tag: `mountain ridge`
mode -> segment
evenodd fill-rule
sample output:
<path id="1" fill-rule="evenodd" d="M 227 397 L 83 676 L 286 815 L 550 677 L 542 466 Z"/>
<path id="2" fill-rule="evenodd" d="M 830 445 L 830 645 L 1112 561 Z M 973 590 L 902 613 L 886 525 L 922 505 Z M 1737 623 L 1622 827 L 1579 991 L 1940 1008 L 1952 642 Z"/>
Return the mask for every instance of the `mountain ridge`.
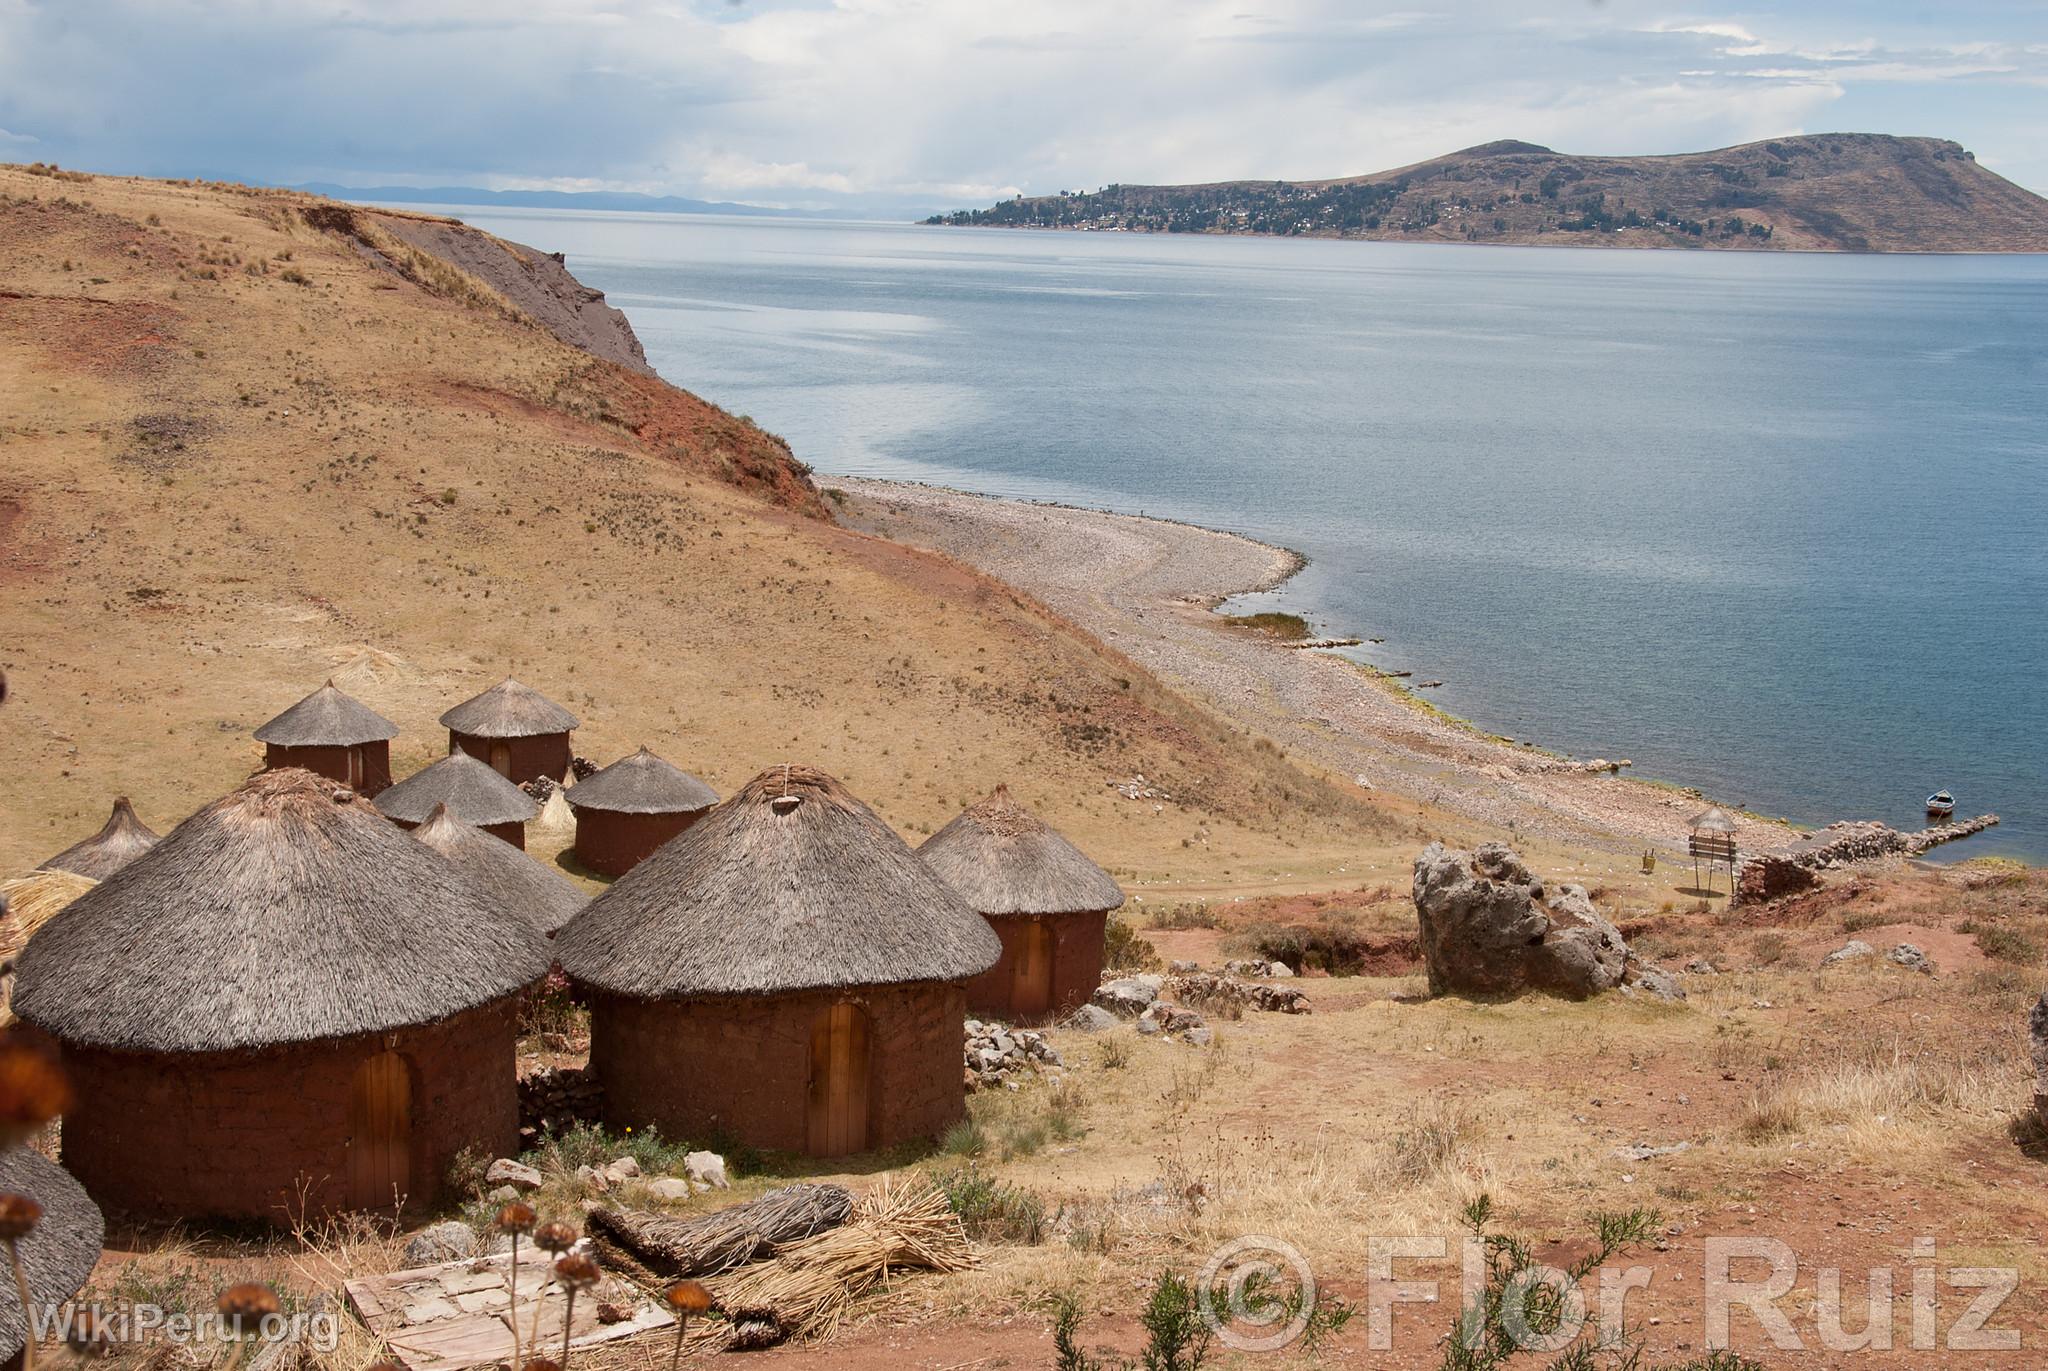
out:
<path id="1" fill-rule="evenodd" d="M 1951 140 L 1840 132 L 1770 139 L 1702 152 L 1620 157 L 1567 154 L 1521 140 L 1497 140 L 1381 172 L 1317 180 L 1238 180 L 1180 185 L 1112 185 L 1095 192 L 1017 198 L 987 209 L 931 217 L 926 224 L 1331 237 L 1405 241 L 1869 252 L 2048 252 L 2048 200 L 1980 166 L 1971 152 Z"/>

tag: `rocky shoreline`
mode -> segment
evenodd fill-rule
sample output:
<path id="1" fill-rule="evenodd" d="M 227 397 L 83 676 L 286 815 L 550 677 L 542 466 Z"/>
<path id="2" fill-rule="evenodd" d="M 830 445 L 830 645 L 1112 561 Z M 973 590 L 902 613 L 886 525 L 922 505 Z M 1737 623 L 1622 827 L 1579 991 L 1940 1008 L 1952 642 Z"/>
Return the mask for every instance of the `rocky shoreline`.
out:
<path id="1" fill-rule="evenodd" d="M 1568 761 L 1527 744 L 1502 741 L 1430 708 L 1398 683 L 1329 651 L 1295 650 L 1277 640 L 1233 629 L 1213 610 L 1230 597 L 1276 587 L 1306 564 L 1298 554 L 1248 538 L 1168 520 L 997 498 L 927 486 L 845 477 L 825 477 L 840 518 L 852 527 L 946 554 L 1032 594 L 1141 664 L 1231 719 L 1372 790 L 1438 805 L 1478 822 L 1614 852 L 1683 852 L 1689 820 L 1707 801 L 1695 791 L 1623 778 L 1608 760 Z M 1803 835 L 1787 825 L 1743 817 L 1736 837 L 1743 851 L 1762 852 L 1789 847 Z"/>

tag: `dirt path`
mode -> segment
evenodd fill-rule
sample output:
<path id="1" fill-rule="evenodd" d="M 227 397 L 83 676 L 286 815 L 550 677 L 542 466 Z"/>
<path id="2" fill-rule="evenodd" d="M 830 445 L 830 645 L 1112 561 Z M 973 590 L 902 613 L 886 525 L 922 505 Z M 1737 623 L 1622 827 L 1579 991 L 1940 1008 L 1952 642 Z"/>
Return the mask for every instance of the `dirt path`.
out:
<path id="1" fill-rule="evenodd" d="M 1162 520 L 997 499 L 928 487 L 834 477 L 827 484 L 846 493 L 840 516 L 855 527 L 945 553 L 1024 589 L 1233 720 L 1372 789 L 1437 804 L 1481 822 L 1612 851 L 1634 851 L 1646 842 L 1682 851 L 1687 821 L 1704 803 L 1693 796 L 1645 783 L 1560 769 L 1560 760 L 1530 747 L 1509 745 L 1436 713 L 1353 663 L 1328 652 L 1294 650 L 1225 624 L 1212 610 L 1225 597 L 1278 585 L 1300 566 L 1296 554 L 1240 537 Z M 1753 821 L 1738 836 L 1745 849 L 1773 848 L 1794 838 L 1791 829 Z"/>

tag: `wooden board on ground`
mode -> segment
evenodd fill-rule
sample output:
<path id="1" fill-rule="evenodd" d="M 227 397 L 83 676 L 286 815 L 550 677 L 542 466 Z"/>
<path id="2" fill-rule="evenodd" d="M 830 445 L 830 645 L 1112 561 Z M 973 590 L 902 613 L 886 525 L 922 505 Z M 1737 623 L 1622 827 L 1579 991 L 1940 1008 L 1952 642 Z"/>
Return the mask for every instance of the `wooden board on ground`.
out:
<path id="1" fill-rule="evenodd" d="M 511 1360 L 512 1333 L 507 1310 L 515 1310 L 522 1342 L 531 1330 L 538 1304 L 541 1350 L 550 1356 L 560 1356 L 565 1293 L 554 1282 L 544 1253 L 521 1254 L 516 1301 L 509 1287 L 510 1254 L 456 1261 L 345 1282 L 348 1302 L 372 1333 L 388 1344 L 394 1359 L 412 1371 L 450 1371 Z M 569 1340 L 572 1350 L 673 1325 L 672 1317 L 623 1280 L 608 1274 L 594 1290 L 582 1292 L 576 1300 Z M 627 1317 L 605 1323 L 599 1311 L 606 1305 Z M 522 1358 L 538 1355 L 523 1345 Z"/>

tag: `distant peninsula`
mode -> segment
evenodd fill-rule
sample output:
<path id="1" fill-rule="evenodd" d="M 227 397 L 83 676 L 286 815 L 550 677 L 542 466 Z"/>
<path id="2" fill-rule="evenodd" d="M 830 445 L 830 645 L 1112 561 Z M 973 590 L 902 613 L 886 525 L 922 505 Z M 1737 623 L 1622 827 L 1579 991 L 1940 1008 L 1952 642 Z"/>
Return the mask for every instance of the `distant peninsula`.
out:
<path id="1" fill-rule="evenodd" d="M 1095 192 L 1014 198 L 989 208 L 932 216 L 929 224 L 1107 231 L 1307 236 L 1405 241 L 1863 252 L 2048 252 L 2048 201 L 1984 168 L 1958 143 L 1939 139 L 1844 133 L 1786 137 L 1700 153 L 1631 157 L 1574 156 L 1522 141 L 1493 142 L 1402 168 L 1324 181 L 1243 181 L 1174 186 L 1112 185 Z"/>

